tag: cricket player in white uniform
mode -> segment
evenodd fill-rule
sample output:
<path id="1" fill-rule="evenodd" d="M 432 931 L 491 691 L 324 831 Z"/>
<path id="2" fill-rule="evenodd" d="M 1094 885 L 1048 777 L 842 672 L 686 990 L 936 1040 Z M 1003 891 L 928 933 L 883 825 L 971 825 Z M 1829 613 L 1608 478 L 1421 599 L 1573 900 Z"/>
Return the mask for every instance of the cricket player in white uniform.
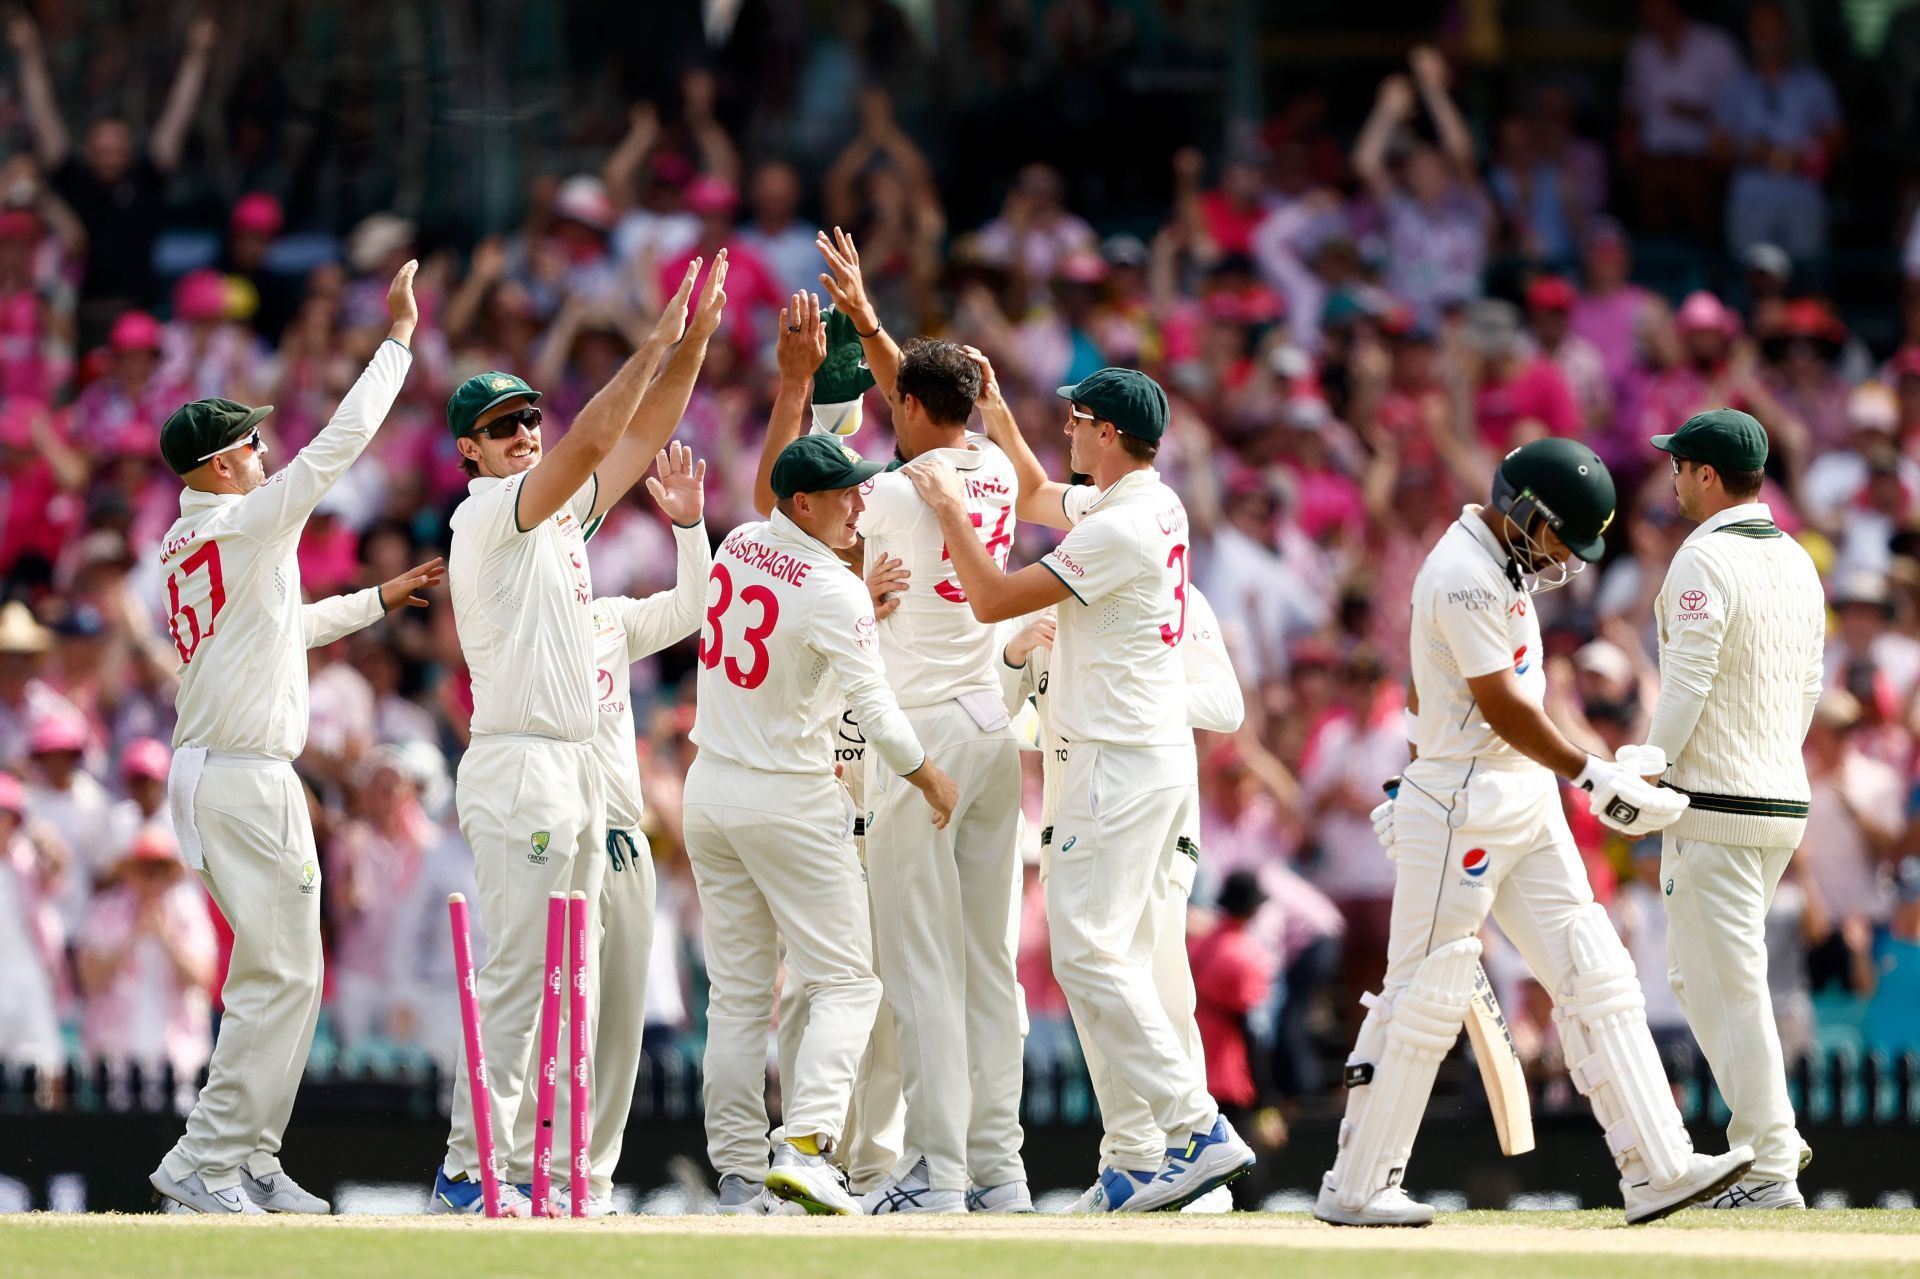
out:
<path id="1" fill-rule="evenodd" d="M 940 519 L 961 583 L 976 617 L 991 623 L 1060 605 L 1050 684 L 1056 729 L 1069 743 L 1046 888 L 1053 964 L 1083 1042 L 1090 1039 L 1124 1084 L 1146 1101 L 1164 1147 L 1158 1170 L 1114 1209 L 1129 1212 L 1178 1208 L 1251 1169 L 1255 1157 L 1207 1093 L 1203 1064 L 1154 981 L 1153 959 L 1163 925 L 1157 908 L 1195 822 L 1197 772 L 1181 646 L 1188 620 L 1190 542 L 1185 507 L 1150 465 L 1169 416 L 1165 391 L 1139 371 L 1109 368 L 1058 392 L 1069 404 L 1068 434 L 1073 471 L 1093 477 L 1091 487 L 1048 483 L 991 381 L 982 401 L 983 419 L 1019 474 L 1019 517 L 1071 530 L 1041 562 L 1008 576 L 972 533 L 961 475 L 939 458 L 919 459 L 904 468 Z"/>
<path id="2" fill-rule="evenodd" d="M 1796 1177 L 1811 1153 L 1796 1129 L 1768 984 L 1765 921 L 1775 890 L 1805 830 L 1810 793 L 1801 750 L 1821 689 L 1827 611 L 1819 577 L 1805 549 L 1774 526 L 1768 506 L 1757 501 L 1769 444 L 1762 424 L 1745 412 L 1724 407 L 1699 414 L 1653 444 L 1671 455 L 1680 513 L 1699 525 L 1675 554 L 1657 603 L 1662 684 L 1647 736 L 1655 761 L 1670 760 L 1665 783 L 1691 799 L 1686 813 L 1664 832 L 1662 854 L 1671 984 L 1730 1109 L 1729 1144 L 1753 1146 L 1756 1158 L 1750 1174 L 1711 1201 L 1713 1208 L 1804 1208 Z"/>
<path id="3" fill-rule="evenodd" d="M 1144 1099 L 1126 1087 L 1090 1037 L 1081 1042 L 1102 1116 L 1103 1132 L 1096 1180 L 1069 1211 L 1090 1213 L 1111 1211 L 1157 1172 L 1163 1155 L 1162 1136 Z M 1069 743 L 1055 731 L 1049 689 L 1056 618 L 1048 612 L 1009 637 L 1003 655 L 1003 678 L 1013 709 L 1030 698 L 1037 714 L 1043 782 L 1040 877 L 1048 877 L 1049 852 Z M 1196 830 L 1178 845 L 1184 856 L 1173 859 L 1171 876 L 1155 884 L 1159 925 L 1152 965 L 1155 984 L 1190 1052 L 1201 1057 L 1203 1050 L 1193 1015 L 1195 994 L 1185 946 L 1186 912 L 1201 850 Z M 1236 732 L 1245 717 L 1243 695 L 1211 605 L 1197 587 L 1188 586 L 1188 625 L 1180 649 L 1187 680 L 1189 717 L 1193 728 L 1222 733 Z M 1230 1190 L 1222 1185 L 1182 1211 L 1231 1210 Z"/>
<path id="4" fill-rule="evenodd" d="M 863 500 L 857 487 L 879 470 L 830 435 L 809 435 L 785 447 L 770 476 L 778 507 L 768 521 L 741 526 L 725 537 L 711 573 L 701 640 L 694 742 L 700 747 L 685 788 L 683 829 L 700 899 L 711 988 L 705 1066 L 709 1155 L 720 1177 L 737 1176 L 820 1214 L 852 1214 L 860 1210 L 828 1158 L 843 1131 L 852 1084 L 882 993 L 872 968 L 867 893 L 852 840 L 855 812 L 833 773 L 833 726 L 850 704 L 872 754 L 925 795 L 935 824 L 945 825 L 954 809 L 956 785 L 925 753 L 885 682 L 870 599 L 835 553 L 852 545 Z M 763 1059 L 778 967 L 777 936 L 785 940 L 788 980 L 807 986 L 809 1015 L 785 1098 L 784 1133 L 768 1169 Z"/>
<path id="5" fill-rule="evenodd" d="M 1407 1197 L 1402 1180 L 1437 1069 L 1464 1027 L 1480 945 L 1477 936 L 1490 909 L 1555 1005 L 1554 1015 L 1574 1083 L 1592 1106 L 1618 1167 L 1629 1224 L 1657 1219 L 1720 1190 L 1752 1164 L 1747 1147 L 1716 1157 L 1694 1154 L 1650 1034 L 1633 962 L 1592 893 L 1563 812 L 1556 774 L 1587 791 L 1596 817 L 1633 837 L 1661 829 L 1685 811 L 1685 797 L 1650 785 L 1630 767 L 1592 757 L 1567 741 L 1542 710 L 1545 685 L 1540 629 L 1531 594 L 1569 581 L 1574 561 L 1597 562 L 1616 508 L 1613 480 L 1593 451 L 1569 439 L 1528 443 L 1501 461 L 1488 506 L 1468 506 L 1431 552 L 1415 582 L 1412 606 L 1412 761 L 1394 797 L 1374 812 L 1397 869 L 1386 974 L 1346 1064 L 1348 1101 L 1333 1169 L 1324 1177 L 1315 1216 L 1342 1225 L 1425 1225 L 1434 1210 Z"/>
<path id="6" fill-rule="evenodd" d="M 171 631 L 181 664 L 168 800 L 183 859 L 197 871 L 234 931 L 232 958 L 223 991 L 224 1012 L 207 1079 L 180 1139 L 149 1178 L 158 1194 L 189 1209 L 209 1214 L 327 1213 L 329 1205 L 300 1188 L 280 1167 L 281 1142 L 310 1048 L 321 1000 L 320 875 L 305 793 L 291 765 L 307 742 L 307 651 L 370 624 L 441 576 L 437 561 L 382 586 L 310 604 L 303 602 L 297 550 L 307 517 L 372 439 L 396 398 L 411 364 L 410 342 L 419 316 L 411 288 L 417 263 L 408 262 L 389 285 L 390 334 L 328 424 L 286 467 L 268 477 L 260 423 L 273 410 L 216 399 L 191 402 L 170 416 L 161 431 L 161 454 L 183 481 L 180 518 L 167 533 L 160 552 Z"/>
<path id="7" fill-rule="evenodd" d="M 865 567 L 892 566 L 897 592 L 879 615 L 880 650 L 890 684 L 923 746 L 960 789 L 953 821 L 941 830 L 922 821 L 917 797 L 869 756 L 865 790 L 867 864 L 876 932 L 876 964 L 892 1012 L 906 1103 L 905 1155 L 890 1181 L 862 1198 L 869 1213 L 1031 1212 L 1021 1155 L 1022 1011 L 1014 961 L 1005 940 L 1014 924 L 1020 789 L 1018 750 L 999 688 L 996 630 L 974 618 L 952 569 L 945 533 L 905 476 L 889 471 L 869 481 L 859 527 Z M 828 268 L 821 280 L 857 337 L 868 369 L 889 404 L 900 458 L 939 457 L 962 474 L 973 536 L 1003 567 L 1014 539 L 1015 478 L 1010 461 L 988 438 L 967 430 L 982 376 L 964 349 L 946 341 L 916 340 L 901 351 L 882 327 L 865 291 L 856 245 L 838 228 L 818 240 Z"/>
<path id="8" fill-rule="evenodd" d="M 690 319 L 687 302 L 701 263 L 696 258 L 642 346 L 582 410 L 563 440 L 543 459 L 537 391 L 510 373 L 483 373 L 465 381 L 448 401 L 448 421 L 470 475 L 470 492 L 452 515 L 449 578 L 457 628 L 473 686 L 472 740 L 458 767 L 456 799 L 462 834 L 474 852 L 479 912 L 490 946 L 477 983 L 491 1100 L 508 1186 L 530 1185 L 535 1120 L 529 1064 L 541 999 L 548 895 L 578 890 L 597 903 L 605 867 L 605 794 L 594 752 L 596 705 L 592 591 L 584 540 L 645 471 L 678 423 L 724 307 L 725 253 L 717 256 Z M 428 1207 L 431 1212 L 483 1211 L 467 1071 L 460 1069 L 456 1081 L 449 1146 Z M 511 1215 L 530 1212 L 524 1190 L 502 1190 Z M 598 972 L 589 966 L 589 1008 L 597 998 Z"/>
<path id="9" fill-rule="evenodd" d="M 630 666 L 698 630 L 712 554 L 703 518 L 705 465 L 677 440 L 657 456 L 656 474 L 645 485 L 673 526 L 677 557 L 675 587 L 643 598 L 599 597 L 592 604 L 597 717 L 592 746 L 604 787 L 606 868 L 591 924 L 600 997 L 592 1035 L 590 1159 L 592 1169 L 589 1216 L 610 1212 L 612 1179 L 620 1157 L 641 1056 L 647 984 L 655 919 L 655 876 L 649 844 L 641 827 L 644 805 L 638 768 Z M 569 1132 L 570 1089 L 556 1088 L 554 1132 Z"/>

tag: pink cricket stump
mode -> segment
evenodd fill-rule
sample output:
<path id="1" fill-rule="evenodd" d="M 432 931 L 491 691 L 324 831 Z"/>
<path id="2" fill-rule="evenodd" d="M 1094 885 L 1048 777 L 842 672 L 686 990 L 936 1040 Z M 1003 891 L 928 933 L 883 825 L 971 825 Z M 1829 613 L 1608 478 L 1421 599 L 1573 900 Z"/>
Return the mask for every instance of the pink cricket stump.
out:
<path id="1" fill-rule="evenodd" d="M 537 1122 L 531 1192 L 533 1216 L 552 1216 L 552 1161 L 558 1065 L 557 1061 L 561 1016 L 561 997 L 567 909 L 565 893 L 549 894 L 544 977 L 540 1021 L 540 1052 L 537 1081 Z"/>
<path id="2" fill-rule="evenodd" d="M 587 902 L 584 892 L 574 891 L 567 904 L 567 919 L 570 942 L 570 985 L 571 1089 L 572 1169 L 570 1203 L 571 1216 L 582 1219 L 588 1215 L 591 1176 L 590 1145 L 591 1116 L 589 1109 L 589 1036 L 587 986 Z"/>
<path id="3" fill-rule="evenodd" d="M 478 1153 L 485 1215 L 490 1218 L 500 1217 L 500 1173 L 497 1165 L 486 1069 L 476 988 L 476 973 L 471 940 L 468 906 L 462 894 L 452 893 L 448 901 L 471 1100 L 475 1138 Z"/>

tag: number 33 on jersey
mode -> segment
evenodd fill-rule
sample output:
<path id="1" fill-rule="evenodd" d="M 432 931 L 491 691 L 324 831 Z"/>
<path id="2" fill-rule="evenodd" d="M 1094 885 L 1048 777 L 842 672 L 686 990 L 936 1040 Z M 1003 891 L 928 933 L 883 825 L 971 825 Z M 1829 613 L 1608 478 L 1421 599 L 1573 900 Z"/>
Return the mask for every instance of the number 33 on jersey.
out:
<path id="1" fill-rule="evenodd" d="M 777 512 L 768 522 L 744 525 L 726 536 L 709 572 L 698 652 L 696 741 L 702 751 L 750 768 L 781 773 L 831 773 L 835 753 L 832 729 L 850 702 L 863 726 L 870 715 L 898 717 L 880 665 L 876 627 L 865 585 L 827 548 Z"/>

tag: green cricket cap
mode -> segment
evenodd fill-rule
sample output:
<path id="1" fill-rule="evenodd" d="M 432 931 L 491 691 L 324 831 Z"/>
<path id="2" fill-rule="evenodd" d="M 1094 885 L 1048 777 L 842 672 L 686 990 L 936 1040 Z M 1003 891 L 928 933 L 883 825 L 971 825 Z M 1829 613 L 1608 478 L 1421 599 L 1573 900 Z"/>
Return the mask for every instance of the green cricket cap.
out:
<path id="1" fill-rule="evenodd" d="M 1097 371 L 1073 385 L 1058 387 L 1057 394 L 1060 398 L 1085 406 L 1097 419 L 1109 421 L 1121 432 L 1146 440 L 1160 440 L 1166 428 L 1170 412 L 1167 394 L 1154 379 L 1135 369 L 1108 367 Z"/>
<path id="2" fill-rule="evenodd" d="M 1769 454 L 1769 440 L 1764 427 L 1754 416 L 1736 409 L 1724 407 L 1701 412 L 1689 418 L 1676 432 L 1652 436 L 1651 444 L 1679 459 L 1710 465 L 1719 471 L 1750 472 L 1763 469 Z"/>
<path id="3" fill-rule="evenodd" d="M 517 376 L 499 371 L 489 371 L 469 377 L 456 388 L 447 403 L 447 421 L 453 436 L 459 438 L 469 434 L 479 416 L 492 407 L 514 397 L 523 397 L 536 402 L 542 395 Z"/>
<path id="4" fill-rule="evenodd" d="M 235 443 L 274 410 L 272 405 L 250 407 L 228 399 L 212 398 L 193 401 L 174 411 L 163 425 L 160 434 L 160 448 L 163 458 L 176 474 L 184 475 L 202 465 L 208 456 Z"/>
<path id="5" fill-rule="evenodd" d="M 857 485 L 883 470 L 885 464 L 865 460 L 836 436 L 827 434 L 811 434 L 800 437 L 786 446 L 775 460 L 770 477 L 772 490 L 778 498 L 787 499 L 796 493 L 828 491 Z"/>

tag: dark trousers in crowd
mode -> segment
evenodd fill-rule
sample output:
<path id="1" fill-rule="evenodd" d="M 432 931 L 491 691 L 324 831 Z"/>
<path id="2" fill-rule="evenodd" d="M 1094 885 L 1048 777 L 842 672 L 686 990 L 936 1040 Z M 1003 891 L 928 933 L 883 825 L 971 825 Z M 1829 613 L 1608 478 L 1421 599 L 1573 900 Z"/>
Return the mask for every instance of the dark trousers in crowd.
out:
<path id="1" fill-rule="evenodd" d="M 1324 1086 L 1322 1066 L 1309 1026 L 1312 1003 L 1318 993 L 1338 977 L 1343 947 L 1341 937 L 1321 937 L 1302 950 L 1285 969 L 1276 990 L 1277 1008 L 1273 1021 L 1274 1035 L 1271 1070 L 1275 1094 L 1285 1102 L 1318 1096 Z"/>

